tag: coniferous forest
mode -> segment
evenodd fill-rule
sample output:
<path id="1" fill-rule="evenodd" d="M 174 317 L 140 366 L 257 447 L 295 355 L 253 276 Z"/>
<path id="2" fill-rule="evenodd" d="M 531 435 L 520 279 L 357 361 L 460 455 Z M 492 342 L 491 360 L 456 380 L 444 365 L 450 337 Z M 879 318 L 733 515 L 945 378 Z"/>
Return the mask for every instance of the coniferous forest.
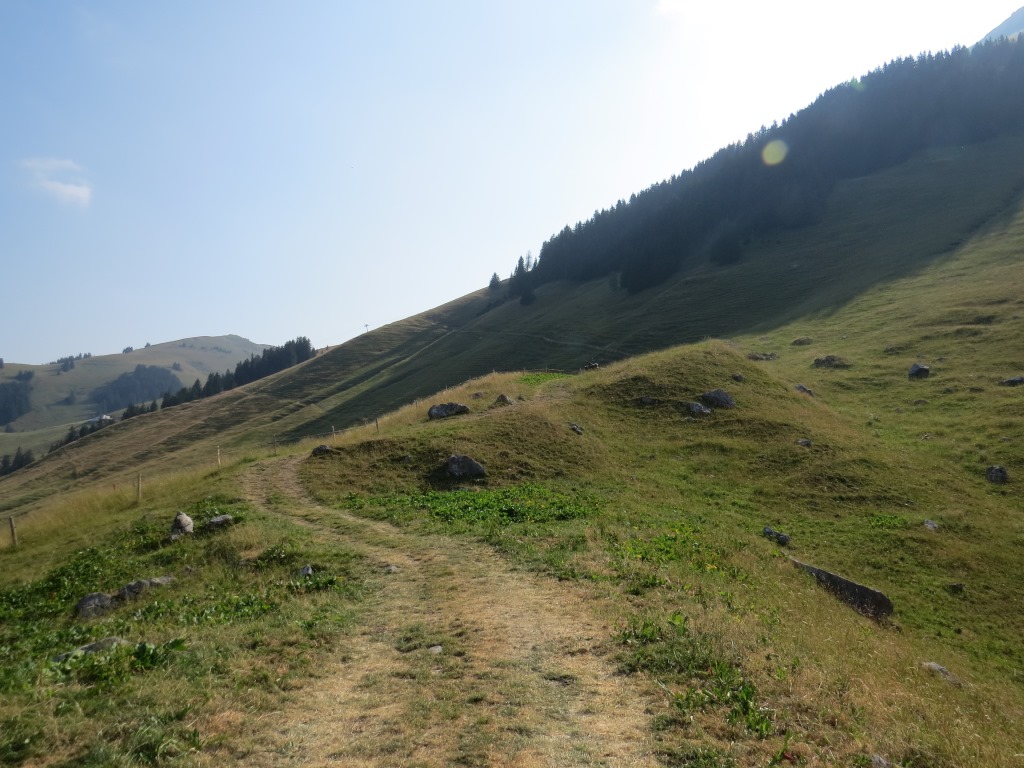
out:
<path id="1" fill-rule="evenodd" d="M 1024 129 L 1024 44 L 1003 39 L 940 53 L 895 60 L 860 79 L 833 88 L 781 124 L 752 133 L 744 141 L 726 147 L 693 168 L 631 196 L 574 227 L 567 226 L 544 243 L 534 269 L 524 271 L 518 264 L 510 282 L 510 294 L 533 301 L 533 289 L 547 282 L 562 280 L 585 281 L 620 272 L 620 284 L 632 293 L 659 284 L 685 264 L 701 261 L 724 264 L 740 262 L 750 238 L 818 221 L 829 193 L 837 182 L 890 167 L 927 148 L 972 144 Z"/>

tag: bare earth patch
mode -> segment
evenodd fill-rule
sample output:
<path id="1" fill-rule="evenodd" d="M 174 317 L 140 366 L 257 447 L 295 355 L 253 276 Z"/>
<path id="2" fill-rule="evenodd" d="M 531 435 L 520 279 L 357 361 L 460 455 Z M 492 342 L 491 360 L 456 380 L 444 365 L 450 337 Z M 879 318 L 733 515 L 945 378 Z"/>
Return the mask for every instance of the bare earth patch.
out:
<path id="1" fill-rule="evenodd" d="M 490 549 L 464 540 L 416 534 L 319 505 L 310 499 L 295 476 L 301 459 L 294 458 L 254 464 L 245 480 L 245 492 L 262 507 L 303 520 L 324 536 L 336 537 L 378 564 L 381 584 L 365 607 L 360 630 L 346 641 L 343 653 L 324 667 L 317 678 L 284 702 L 281 710 L 244 725 L 248 750 L 220 749 L 215 756 L 255 766 L 312 765 L 381 766 L 386 765 L 655 766 L 647 717 L 656 695 L 617 673 L 606 655 L 612 628 L 598 618 L 596 598 L 581 588 L 513 570 Z"/>

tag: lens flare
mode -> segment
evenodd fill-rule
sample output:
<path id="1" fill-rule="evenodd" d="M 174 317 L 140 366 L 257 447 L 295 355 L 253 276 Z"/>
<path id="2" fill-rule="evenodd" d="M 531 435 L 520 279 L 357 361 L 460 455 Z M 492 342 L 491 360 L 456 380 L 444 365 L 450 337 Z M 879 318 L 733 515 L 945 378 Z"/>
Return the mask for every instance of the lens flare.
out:
<path id="1" fill-rule="evenodd" d="M 771 141 L 765 145 L 762 151 L 762 160 L 766 166 L 774 166 L 783 162 L 788 154 L 789 149 L 787 145 L 784 141 L 776 139 Z"/>

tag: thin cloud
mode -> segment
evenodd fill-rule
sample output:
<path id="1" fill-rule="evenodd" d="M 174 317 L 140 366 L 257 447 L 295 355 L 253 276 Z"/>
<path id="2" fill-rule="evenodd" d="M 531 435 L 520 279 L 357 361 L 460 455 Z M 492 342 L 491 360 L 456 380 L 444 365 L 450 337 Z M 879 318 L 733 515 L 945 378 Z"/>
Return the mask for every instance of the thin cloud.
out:
<path id="1" fill-rule="evenodd" d="M 88 207 L 92 198 L 92 186 L 84 176 L 84 168 L 71 160 L 55 158 L 29 158 L 22 161 L 22 166 L 29 172 L 32 185 L 42 190 L 60 203 Z"/>

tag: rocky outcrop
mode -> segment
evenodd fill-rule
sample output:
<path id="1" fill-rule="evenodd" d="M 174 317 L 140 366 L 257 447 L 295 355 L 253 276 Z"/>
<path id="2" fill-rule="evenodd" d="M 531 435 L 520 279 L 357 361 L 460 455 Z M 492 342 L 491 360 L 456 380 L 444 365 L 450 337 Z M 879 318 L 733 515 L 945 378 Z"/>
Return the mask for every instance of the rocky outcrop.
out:
<path id="1" fill-rule="evenodd" d="M 432 420 L 448 418 L 469 413 L 470 411 L 469 407 L 463 404 L 452 402 L 449 403 L 435 404 L 428 409 L 428 418 Z"/>
<path id="2" fill-rule="evenodd" d="M 325 444 L 321 444 L 314 448 L 311 453 L 311 457 L 320 457 L 327 456 L 338 452 L 333 448 Z"/>
<path id="3" fill-rule="evenodd" d="M 54 662 L 60 663 L 74 656 L 86 655 L 112 649 L 122 645 L 131 645 L 127 641 L 115 636 L 111 636 L 79 647 L 72 651 L 61 654 L 53 658 Z"/>
<path id="4" fill-rule="evenodd" d="M 781 546 L 787 546 L 790 542 L 790 536 L 780 531 L 773 530 L 771 527 L 766 526 L 763 530 L 763 534 L 765 537 L 773 540 Z"/>
<path id="5" fill-rule="evenodd" d="M 826 355 L 813 361 L 812 366 L 816 368 L 837 369 L 847 369 L 853 366 L 850 362 L 836 355 Z"/>
<path id="6" fill-rule="evenodd" d="M 110 612 L 123 603 L 137 598 L 149 589 L 166 586 L 174 581 L 173 576 L 161 576 L 148 579 L 140 579 L 132 582 L 122 587 L 113 594 L 98 592 L 88 594 L 79 600 L 74 611 L 76 617 L 85 619 L 98 617 Z"/>
<path id="7" fill-rule="evenodd" d="M 891 615 L 894 609 L 891 600 L 881 592 L 825 570 L 791 559 L 794 566 L 813 576 L 818 584 L 852 607 L 859 612 L 874 619 L 882 619 Z"/>

